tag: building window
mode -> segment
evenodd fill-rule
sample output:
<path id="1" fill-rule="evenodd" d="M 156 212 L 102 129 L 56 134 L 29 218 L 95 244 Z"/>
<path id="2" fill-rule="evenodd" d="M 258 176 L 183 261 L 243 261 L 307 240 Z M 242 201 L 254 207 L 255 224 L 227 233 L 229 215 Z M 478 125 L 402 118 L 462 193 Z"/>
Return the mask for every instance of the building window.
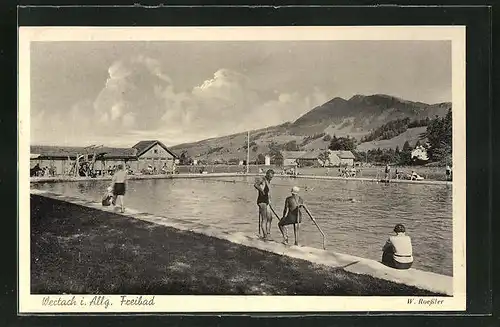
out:
<path id="1" fill-rule="evenodd" d="M 157 154 L 158 152 L 158 150 L 156 149 L 154 149 L 154 154 Z"/>

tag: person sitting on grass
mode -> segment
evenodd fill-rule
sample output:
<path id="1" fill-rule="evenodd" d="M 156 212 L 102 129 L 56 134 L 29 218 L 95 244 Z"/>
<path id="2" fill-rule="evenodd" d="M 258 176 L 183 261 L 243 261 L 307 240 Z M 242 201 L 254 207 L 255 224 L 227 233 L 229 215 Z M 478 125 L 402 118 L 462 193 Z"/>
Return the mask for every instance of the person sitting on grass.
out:
<path id="1" fill-rule="evenodd" d="M 411 178 L 411 180 L 423 180 L 424 178 L 419 175 L 414 171 L 412 171 Z"/>
<path id="2" fill-rule="evenodd" d="M 283 238 L 283 243 L 288 244 L 288 237 L 287 233 L 286 226 L 287 225 L 293 224 L 294 229 L 295 245 L 298 245 L 299 229 L 299 225 L 301 221 L 301 215 L 300 208 L 304 205 L 304 201 L 298 194 L 300 190 L 298 186 L 294 186 L 291 191 L 291 195 L 285 199 L 285 204 L 283 212 L 283 218 L 279 221 L 278 226 L 282 234 Z"/>
<path id="3" fill-rule="evenodd" d="M 412 248 L 411 238 L 405 234 L 405 226 L 402 224 L 398 224 L 393 228 L 396 235 L 390 236 L 383 248 L 382 263 L 387 266 L 397 269 L 409 269 L 412 265 L 413 261 Z"/>

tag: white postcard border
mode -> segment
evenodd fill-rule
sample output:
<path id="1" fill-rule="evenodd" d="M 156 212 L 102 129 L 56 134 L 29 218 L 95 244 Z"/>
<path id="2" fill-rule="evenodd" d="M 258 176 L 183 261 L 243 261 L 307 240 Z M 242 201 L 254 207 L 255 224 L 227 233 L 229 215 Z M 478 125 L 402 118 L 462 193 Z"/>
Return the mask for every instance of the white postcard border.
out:
<path id="1" fill-rule="evenodd" d="M 461 311 L 466 309 L 466 213 L 465 106 L 465 26 L 380 26 L 374 27 L 351 27 L 19 27 L 18 81 L 19 85 L 18 101 L 18 161 L 19 183 L 18 205 L 19 269 L 19 313 L 120 312 L 279 312 L 404 311 Z M 454 293 L 453 297 L 389 296 L 385 297 L 367 296 L 346 297 L 342 296 L 169 296 L 154 295 L 154 306 L 121 305 L 121 295 L 104 295 L 101 300 L 108 300 L 111 305 L 88 306 L 94 295 L 74 295 L 75 305 L 62 305 L 52 306 L 42 305 L 45 295 L 30 295 L 30 212 L 29 167 L 26 163 L 30 161 L 30 41 L 113 41 L 150 41 L 201 40 L 205 41 L 244 40 L 382 40 L 450 40 L 452 44 L 452 95 L 453 117 L 453 284 Z M 54 299 L 73 300 L 73 295 L 50 295 Z M 144 298 L 151 299 L 152 295 Z"/>

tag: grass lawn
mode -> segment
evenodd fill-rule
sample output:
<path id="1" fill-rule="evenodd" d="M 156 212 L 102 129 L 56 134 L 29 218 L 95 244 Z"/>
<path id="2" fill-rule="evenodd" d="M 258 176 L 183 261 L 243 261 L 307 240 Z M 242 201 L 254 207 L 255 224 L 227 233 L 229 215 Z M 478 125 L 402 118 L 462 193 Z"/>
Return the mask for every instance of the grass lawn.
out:
<path id="1" fill-rule="evenodd" d="M 430 292 L 373 278 L 369 276 L 353 274 L 338 268 L 331 268 L 271 253 L 194 233 L 181 231 L 171 228 L 38 196 L 31 195 L 31 293 L 36 294 L 64 293 L 83 294 L 152 294 L 256 295 L 270 294 L 278 295 L 435 295 Z"/>

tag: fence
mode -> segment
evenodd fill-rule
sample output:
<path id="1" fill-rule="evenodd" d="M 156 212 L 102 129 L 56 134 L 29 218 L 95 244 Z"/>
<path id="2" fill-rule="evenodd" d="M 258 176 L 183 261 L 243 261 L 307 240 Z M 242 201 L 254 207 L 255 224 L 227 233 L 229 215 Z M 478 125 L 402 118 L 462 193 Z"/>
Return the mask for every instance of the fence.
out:
<path id="1" fill-rule="evenodd" d="M 191 166 L 185 165 L 176 167 L 176 172 L 181 173 L 185 173 L 198 174 L 203 172 L 212 173 L 246 173 L 247 167 L 244 165 L 189 165 Z M 269 166 L 261 165 L 248 165 L 249 173 L 259 173 L 261 169 L 263 173 L 269 169 L 274 169 L 277 174 L 282 168 L 278 166 L 274 165 Z"/>
<path id="2" fill-rule="evenodd" d="M 195 165 L 193 166 L 177 166 L 177 173 L 199 174 L 203 172 L 212 173 L 246 173 L 246 165 Z M 402 173 L 409 174 L 413 171 L 428 180 L 446 180 L 445 168 L 439 167 L 431 167 L 416 166 L 412 167 L 391 167 L 391 178 L 396 178 L 395 174 L 396 170 Z M 343 168 L 333 167 L 301 167 L 297 169 L 297 173 L 301 175 L 326 176 L 342 176 Z M 380 179 L 385 178 L 385 167 L 374 166 L 372 167 L 356 167 L 356 177 Z M 283 166 L 272 165 L 268 166 L 262 165 L 249 165 L 249 173 L 259 173 L 261 169 L 263 173 L 269 169 L 273 169 L 276 174 L 281 174 Z"/>

